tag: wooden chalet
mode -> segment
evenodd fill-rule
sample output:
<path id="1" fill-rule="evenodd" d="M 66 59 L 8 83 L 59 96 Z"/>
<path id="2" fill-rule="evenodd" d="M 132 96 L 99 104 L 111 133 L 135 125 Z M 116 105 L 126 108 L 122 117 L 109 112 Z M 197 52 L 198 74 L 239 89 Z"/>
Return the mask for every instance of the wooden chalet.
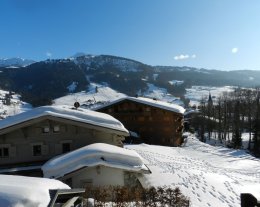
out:
<path id="1" fill-rule="evenodd" d="M 147 98 L 139 97 L 138 98 L 132 97 L 127 97 L 115 101 L 108 104 L 100 107 L 96 109 L 97 111 L 109 114 L 117 119 L 122 122 L 125 127 L 129 130 L 137 133 L 142 139 L 145 143 L 157 145 L 175 146 L 179 146 L 183 141 L 182 137 L 183 125 L 183 116 L 185 109 L 178 105 L 164 102 L 157 100 Z"/>

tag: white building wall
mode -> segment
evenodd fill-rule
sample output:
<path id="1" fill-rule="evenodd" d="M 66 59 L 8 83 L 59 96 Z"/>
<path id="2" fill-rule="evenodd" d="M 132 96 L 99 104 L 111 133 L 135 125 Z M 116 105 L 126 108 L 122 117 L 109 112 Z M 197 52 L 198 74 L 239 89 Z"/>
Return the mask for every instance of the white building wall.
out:
<path id="1" fill-rule="evenodd" d="M 124 186 L 124 171 L 120 169 L 112 168 L 103 166 L 99 166 L 97 167 L 89 167 L 79 171 L 79 172 L 75 173 L 68 177 L 66 175 L 66 179 L 70 178 L 71 176 L 72 180 L 72 188 L 83 188 L 87 186 L 88 185 L 92 185 L 97 187 L 100 186 Z"/>

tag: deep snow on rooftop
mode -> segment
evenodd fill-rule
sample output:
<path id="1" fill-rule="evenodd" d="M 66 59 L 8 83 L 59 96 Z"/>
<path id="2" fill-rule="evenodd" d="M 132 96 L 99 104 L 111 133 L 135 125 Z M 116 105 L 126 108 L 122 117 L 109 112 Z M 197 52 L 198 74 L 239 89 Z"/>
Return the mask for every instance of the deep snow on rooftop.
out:
<path id="1" fill-rule="evenodd" d="M 62 118 L 80 122 L 108 128 L 128 133 L 128 131 L 123 125 L 123 124 L 116 119 L 111 116 L 107 114 L 97 112 L 85 109 L 73 109 L 67 106 L 44 106 L 42 107 L 34 108 L 34 109 L 18 114 L 0 121 L 0 130 L 29 120 L 45 116 L 50 116 Z"/>
<path id="2" fill-rule="evenodd" d="M 167 147 L 143 144 L 137 145 L 126 145 L 126 148 L 132 149 L 136 151 L 145 159 L 145 163 L 153 173 L 139 178 L 143 185 L 148 187 L 153 186 L 160 186 L 179 187 L 184 195 L 189 197 L 191 201 L 191 206 L 206 207 L 240 207 L 240 193 L 251 193 L 260 200 L 260 160 L 251 156 L 242 150 L 234 150 L 221 147 L 211 146 L 201 142 L 193 135 L 189 135 L 185 147 Z"/>
<path id="3" fill-rule="evenodd" d="M 137 98 L 133 97 L 126 97 L 119 99 L 109 103 L 109 104 L 101 106 L 102 107 L 98 107 L 94 110 L 97 110 L 101 108 L 103 108 L 107 106 L 112 105 L 116 103 L 120 102 L 124 100 L 128 100 L 140 103 L 163 109 L 174 112 L 183 114 L 185 111 L 185 109 L 181 106 L 176 104 L 164 102 L 165 101 L 156 100 L 150 98 L 140 97 Z"/>
<path id="4" fill-rule="evenodd" d="M 107 144 L 103 143 L 95 143 L 78 149 L 70 152 L 66 154 L 58 156 L 50 160 L 42 166 L 43 174 L 44 172 L 44 177 L 50 177 L 58 178 L 75 171 L 80 169 L 84 167 L 89 167 L 101 165 L 109 167 L 117 168 L 130 171 L 138 172 L 145 171 L 149 171 L 143 162 L 142 158 L 133 150 L 126 149 L 112 145 Z"/>
<path id="5" fill-rule="evenodd" d="M 63 183 L 57 180 L 50 179 L 44 178 L 26 177 L 22 176 L 4 175 L 0 175 L 0 206 L 3 207 L 13 206 L 16 207 L 45 207 L 49 204 L 50 200 L 49 189 L 70 189 L 70 187 Z"/>

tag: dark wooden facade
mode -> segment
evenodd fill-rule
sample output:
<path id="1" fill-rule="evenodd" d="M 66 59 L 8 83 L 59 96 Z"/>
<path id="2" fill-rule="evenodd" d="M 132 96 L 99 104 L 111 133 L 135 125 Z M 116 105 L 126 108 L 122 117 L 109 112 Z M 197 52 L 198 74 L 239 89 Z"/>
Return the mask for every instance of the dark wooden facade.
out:
<path id="1" fill-rule="evenodd" d="M 104 107 L 98 109 L 97 111 L 103 112 L 111 115 L 123 123 L 124 126 L 129 130 L 138 133 L 144 142 L 148 144 L 160 145 L 173 146 L 179 146 L 183 141 L 182 137 L 183 125 L 183 114 L 168 110 L 158 107 L 143 103 L 132 101 L 134 100 L 125 99 L 123 100 Z"/>

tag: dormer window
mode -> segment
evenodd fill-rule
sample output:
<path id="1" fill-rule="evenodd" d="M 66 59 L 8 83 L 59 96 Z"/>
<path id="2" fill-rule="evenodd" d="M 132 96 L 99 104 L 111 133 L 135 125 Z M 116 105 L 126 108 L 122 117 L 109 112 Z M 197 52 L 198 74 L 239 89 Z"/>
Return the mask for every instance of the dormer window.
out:
<path id="1" fill-rule="evenodd" d="M 50 130 L 49 126 L 44 126 L 42 130 L 43 133 L 49 133 L 50 131 Z"/>
<path id="2" fill-rule="evenodd" d="M 53 128 L 53 132 L 56 133 L 60 132 L 60 126 L 59 125 L 55 125 Z"/>

